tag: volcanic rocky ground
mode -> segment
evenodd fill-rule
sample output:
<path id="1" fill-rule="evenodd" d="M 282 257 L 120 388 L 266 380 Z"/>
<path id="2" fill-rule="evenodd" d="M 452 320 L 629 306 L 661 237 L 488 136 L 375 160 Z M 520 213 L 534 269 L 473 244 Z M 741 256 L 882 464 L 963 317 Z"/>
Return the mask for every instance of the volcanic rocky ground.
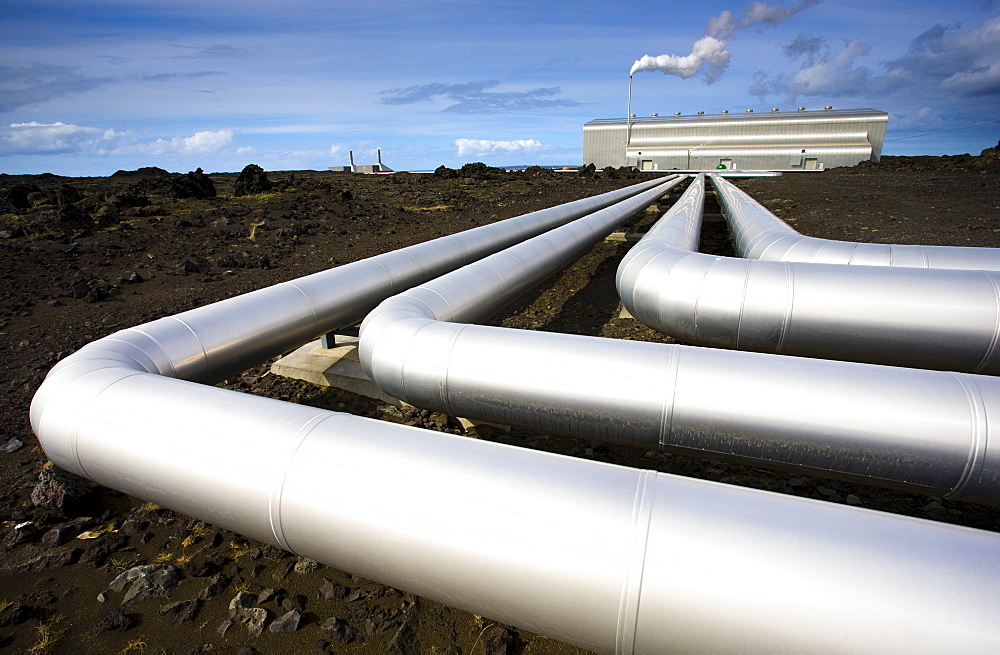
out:
<path id="1" fill-rule="evenodd" d="M 28 424 L 28 403 L 48 370 L 58 361 L 89 342 L 120 329 L 403 246 L 631 184 L 640 178 L 635 171 L 556 173 L 535 169 L 511 174 L 471 164 L 458 171 L 370 176 L 325 172 L 271 172 L 249 169 L 242 174 L 171 174 L 152 167 L 101 178 L 0 175 L 0 337 L 4 366 L 0 407 L 0 647 L 33 652 L 314 652 L 565 653 L 579 649 L 335 570 L 166 509 L 71 477 L 49 464 Z M 880 164 L 739 182 L 740 186 L 804 234 L 850 241 L 1000 247 L 1000 197 L 996 148 L 977 156 L 884 158 Z M 222 384 L 229 389 L 535 449 L 859 506 L 1000 532 L 1000 510 L 838 481 L 673 454 L 641 451 L 559 435 L 483 429 L 469 436 L 451 416 L 420 410 L 403 412 L 367 399 L 273 376 L 267 362 Z M 620 315 L 613 275 L 627 245 L 607 241 L 491 320 L 494 325 L 647 341 L 673 341 Z M 734 255 L 724 223 L 706 224 L 701 251 Z M 647 211 L 636 224 L 646 230 L 658 215 Z"/>

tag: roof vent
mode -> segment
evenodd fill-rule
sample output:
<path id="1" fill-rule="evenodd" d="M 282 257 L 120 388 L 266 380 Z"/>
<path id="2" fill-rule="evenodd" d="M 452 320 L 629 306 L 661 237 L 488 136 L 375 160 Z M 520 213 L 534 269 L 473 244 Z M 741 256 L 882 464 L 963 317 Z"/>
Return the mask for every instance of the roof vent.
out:
<path id="1" fill-rule="evenodd" d="M 772 113 L 779 113 L 779 108 L 772 108 Z"/>
<path id="2" fill-rule="evenodd" d="M 747 109 L 746 112 L 747 114 L 751 114 L 755 112 L 754 111 L 753 109 Z"/>
<path id="3" fill-rule="evenodd" d="M 636 118 L 636 114 L 631 114 L 630 113 L 629 118 L 633 119 Z"/>
<path id="4" fill-rule="evenodd" d="M 675 111 L 674 116 L 677 117 L 681 116 L 681 112 L 676 112 Z"/>
<path id="5" fill-rule="evenodd" d="M 705 112 L 703 111 L 699 111 L 698 110 L 697 115 L 701 116 L 705 114 Z"/>
<path id="6" fill-rule="evenodd" d="M 825 106 L 823 110 L 830 111 L 834 108 L 831 106 Z"/>
<path id="7" fill-rule="evenodd" d="M 651 117 L 658 117 L 658 113 L 653 113 L 652 112 Z"/>
<path id="8" fill-rule="evenodd" d="M 797 110 L 799 112 L 803 112 L 805 111 L 805 107 L 798 107 Z"/>
<path id="9" fill-rule="evenodd" d="M 727 114 L 730 112 L 727 110 L 722 110 L 721 113 L 723 114 Z"/>

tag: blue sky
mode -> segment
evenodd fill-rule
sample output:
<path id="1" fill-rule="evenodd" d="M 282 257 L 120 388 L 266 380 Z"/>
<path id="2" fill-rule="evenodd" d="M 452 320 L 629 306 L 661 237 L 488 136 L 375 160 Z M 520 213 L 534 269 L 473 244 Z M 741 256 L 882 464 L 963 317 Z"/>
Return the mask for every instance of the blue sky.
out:
<path id="1" fill-rule="evenodd" d="M 636 115 L 805 108 L 877 108 L 891 113 L 885 154 L 975 154 L 1000 140 L 1000 2 L 977 0 L 707 2 L 682 4 L 663 0 L 580 0 L 572 2 L 436 0 L 248 1 L 142 0 L 0 0 L 0 172 L 100 175 L 152 165 L 175 171 L 236 171 L 253 162 L 268 170 L 317 169 L 346 164 L 349 149 L 358 163 L 372 163 L 379 147 L 385 164 L 397 170 L 417 170 L 482 161 L 489 164 L 581 164 L 583 122 L 626 115 L 629 72 L 633 70 L 631 108 Z"/>

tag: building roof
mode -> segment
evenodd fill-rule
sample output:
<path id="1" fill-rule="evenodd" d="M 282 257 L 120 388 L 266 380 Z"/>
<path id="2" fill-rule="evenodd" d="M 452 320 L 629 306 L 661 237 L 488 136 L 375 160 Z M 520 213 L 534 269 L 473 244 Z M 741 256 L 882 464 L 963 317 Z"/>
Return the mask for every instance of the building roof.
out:
<path id="1" fill-rule="evenodd" d="M 619 126 L 629 124 L 633 126 L 646 124 L 683 125 L 701 124 L 728 125 L 751 122 L 756 123 L 794 121 L 813 121 L 853 119 L 858 120 L 888 120 L 888 112 L 872 109 L 824 110 L 763 112 L 703 115 L 635 117 L 629 120 L 625 118 L 597 119 L 585 123 L 584 127 Z"/>

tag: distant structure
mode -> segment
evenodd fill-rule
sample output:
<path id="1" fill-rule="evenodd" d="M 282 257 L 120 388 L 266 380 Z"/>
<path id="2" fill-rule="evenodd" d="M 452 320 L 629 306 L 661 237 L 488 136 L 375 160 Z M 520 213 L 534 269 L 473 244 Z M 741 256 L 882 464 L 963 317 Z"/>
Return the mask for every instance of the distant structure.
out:
<path id="1" fill-rule="evenodd" d="M 338 172 L 365 173 L 367 174 L 393 172 L 390 168 L 384 165 L 381 160 L 381 154 L 380 149 L 377 149 L 377 163 L 372 165 L 355 165 L 353 155 L 353 151 L 349 151 L 349 166 L 337 166 L 329 167 L 328 170 Z"/>
<path id="2" fill-rule="evenodd" d="M 644 170 L 709 170 L 716 169 L 801 171 L 854 165 L 864 160 L 879 161 L 889 114 L 873 109 L 835 110 L 827 106 L 823 111 L 807 111 L 803 108 L 785 112 L 775 109 L 768 113 L 729 114 L 725 111 L 718 115 L 660 116 L 592 120 L 583 126 L 583 164 L 593 163 L 597 168 L 631 166 Z"/>

